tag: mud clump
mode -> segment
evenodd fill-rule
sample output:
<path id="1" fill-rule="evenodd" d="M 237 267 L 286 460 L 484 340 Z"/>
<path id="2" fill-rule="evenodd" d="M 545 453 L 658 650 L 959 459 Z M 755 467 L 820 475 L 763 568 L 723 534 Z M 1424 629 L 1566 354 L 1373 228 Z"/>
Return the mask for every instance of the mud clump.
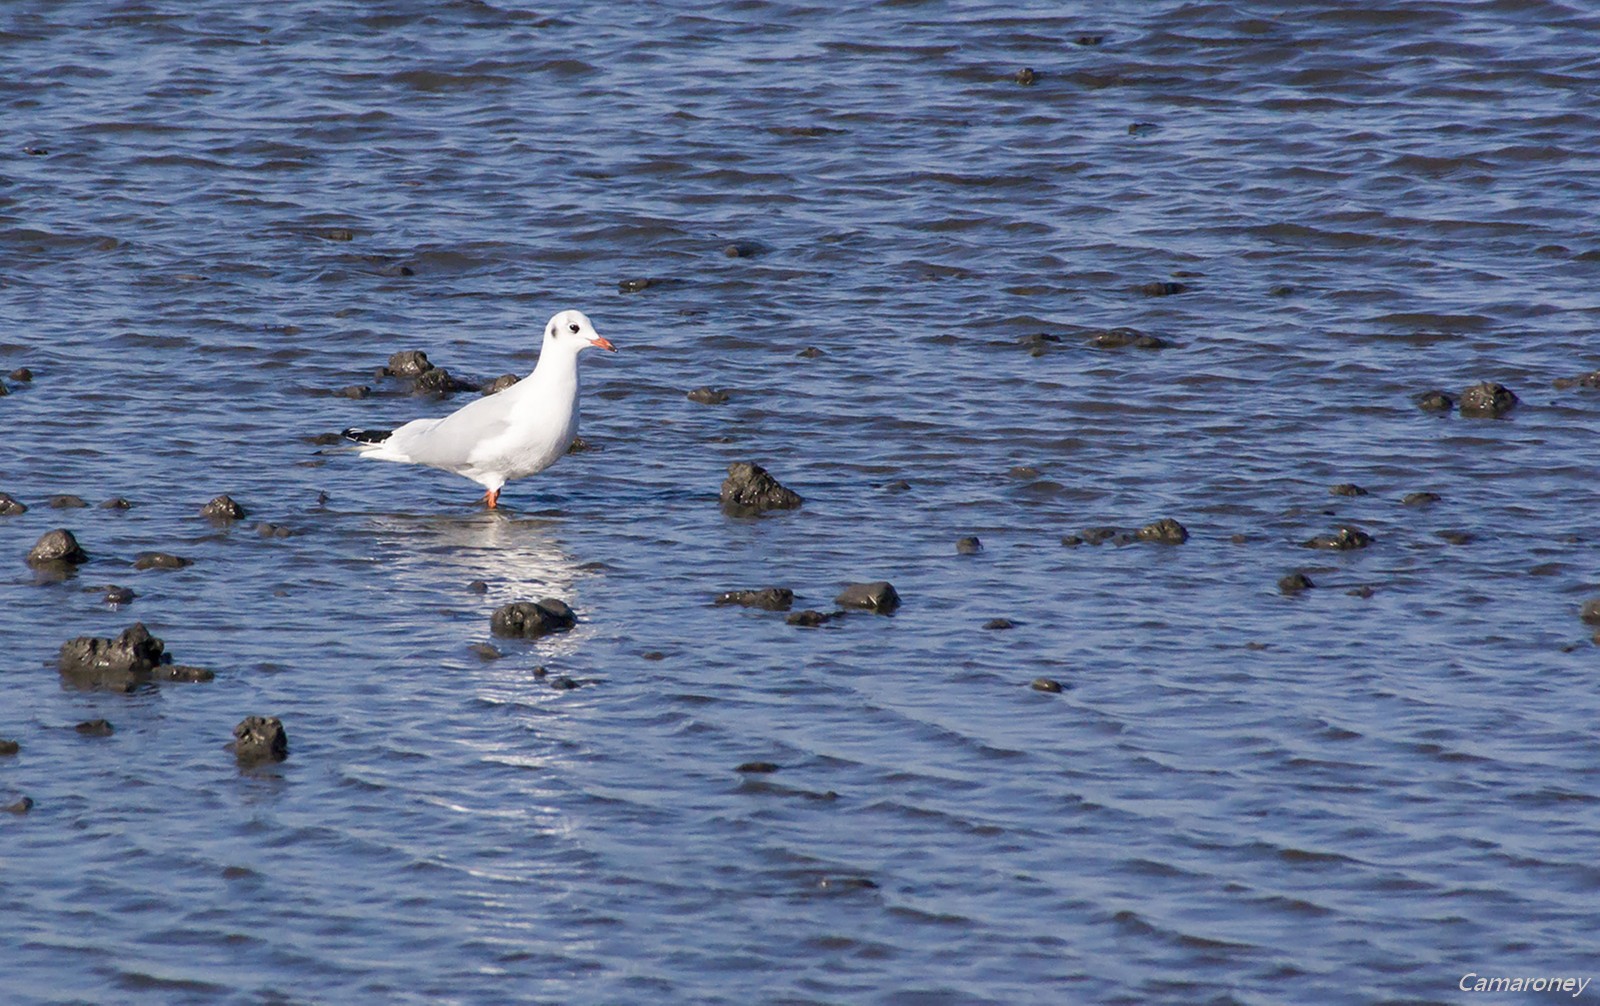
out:
<path id="1" fill-rule="evenodd" d="M 1554 388 L 1558 390 L 1566 390 L 1578 387 L 1600 388 L 1600 369 L 1589 373 L 1569 378 L 1556 379 L 1553 383 Z"/>
<path id="2" fill-rule="evenodd" d="M 688 392 L 686 397 L 691 401 L 706 405 L 719 405 L 727 403 L 731 397 L 726 390 L 714 389 L 708 386 L 701 386 Z"/>
<path id="3" fill-rule="evenodd" d="M 88 560 L 88 556 L 80 546 L 72 532 L 66 529 L 54 529 L 41 536 L 27 555 L 27 564 L 34 566 L 69 566 L 81 564 Z"/>
<path id="4" fill-rule="evenodd" d="M 435 369 L 434 365 L 429 361 L 425 352 L 414 350 L 397 352 L 391 356 L 383 372 L 388 376 L 415 378 Z"/>
<path id="5" fill-rule="evenodd" d="M 425 395 L 444 396 L 462 391 L 478 390 L 479 386 L 456 378 L 443 368 L 433 367 L 415 378 L 413 388 L 415 393 Z"/>
<path id="6" fill-rule="evenodd" d="M 1449 412 L 1454 408 L 1455 402 L 1448 394 L 1439 390 L 1430 390 L 1417 396 L 1415 400 L 1418 407 L 1423 411 L 1436 412 Z"/>
<path id="7" fill-rule="evenodd" d="M 725 592 L 718 596 L 714 603 L 719 606 L 733 605 L 756 608 L 773 611 L 788 611 L 793 606 L 794 594 L 790 588 L 769 587 L 768 588 L 739 590 Z"/>
<path id="8" fill-rule="evenodd" d="M 127 692 L 152 680 L 155 669 L 161 664 L 165 650 L 163 641 L 151 635 L 142 623 L 136 623 L 112 639 L 97 637 L 77 637 L 61 645 L 58 657 L 58 669 L 61 675 L 73 684 L 82 688 Z"/>
<path id="9" fill-rule="evenodd" d="M 1181 544 L 1187 541 L 1189 536 L 1186 528 L 1173 518 L 1163 518 L 1141 528 L 1136 533 L 1137 540 L 1169 544 Z"/>
<path id="10" fill-rule="evenodd" d="M 834 620 L 845 616 L 847 612 L 839 611 L 826 613 L 811 609 L 807 609 L 790 615 L 786 619 L 786 624 L 803 627 L 817 627 Z"/>
<path id="11" fill-rule="evenodd" d="M 1373 537 L 1358 528 L 1344 526 L 1337 529 L 1334 534 L 1318 536 L 1301 543 L 1308 548 L 1344 551 L 1366 548 L 1372 543 Z"/>
<path id="12" fill-rule="evenodd" d="M 509 638 L 535 639 L 556 632 L 570 630 L 577 622 L 577 616 L 566 603 L 554 598 L 546 598 L 535 602 L 515 602 L 502 606 L 492 614 L 490 622 L 491 631 L 494 635 Z"/>
<path id="13" fill-rule="evenodd" d="M 1519 400 L 1515 394 L 1503 386 L 1493 382 L 1482 382 L 1463 391 L 1459 403 L 1459 411 L 1462 416 L 1472 418 L 1500 418 L 1517 405 Z"/>
<path id="14" fill-rule="evenodd" d="M 247 515 L 246 509 L 225 493 L 214 498 L 201 508 L 200 515 L 210 520 L 226 522 L 244 519 Z"/>
<path id="15" fill-rule="evenodd" d="M 834 599 L 834 603 L 844 608 L 853 608 L 869 610 L 879 614 L 889 614 L 898 608 L 902 600 L 891 584 L 886 581 L 875 581 L 864 583 L 854 583 L 849 585 Z"/>
<path id="16" fill-rule="evenodd" d="M 728 466 L 728 476 L 721 486 L 720 503 L 724 512 L 739 516 L 755 515 L 770 510 L 799 508 L 804 502 L 800 495 L 782 485 L 762 467 L 752 462 L 734 462 Z"/>
<path id="17" fill-rule="evenodd" d="M 152 551 L 139 553 L 134 560 L 133 567 L 138 570 L 155 569 L 171 570 L 184 568 L 193 564 L 192 560 L 168 553 Z"/>
<path id="18" fill-rule="evenodd" d="M 1279 591 L 1285 595 L 1294 595 L 1315 587 L 1314 583 L 1305 573 L 1296 571 L 1283 577 L 1278 581 Z"/>
<path id="19" fill-rule="evenodd" d="M 281 762 L 287 757 L 288 749 L 287 733 L 278 717 L 248 716 L 233 729 L 234 740 L 225 747 L 234 753 L 237 761 L 242 765 L 252 765 L 267 762 Z"/>
<path id="20" fill-rule="evenodd" d="M 1132 328 L 1121 327 L 1094 333 L 1090 340 L 1091 344 L 1099 348 L 1120 348 L 1129 347 L 1156 350 L 1167 348 L 1172 344 L 1157 336 L 1144 333 Z"/>

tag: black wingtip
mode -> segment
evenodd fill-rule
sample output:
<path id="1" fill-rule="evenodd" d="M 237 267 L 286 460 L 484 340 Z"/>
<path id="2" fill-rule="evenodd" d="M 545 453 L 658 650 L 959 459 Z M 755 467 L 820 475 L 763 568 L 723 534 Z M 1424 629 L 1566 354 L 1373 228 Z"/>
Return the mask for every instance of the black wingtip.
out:
<path id="1" fill-rule="evenodd" d="M 358 443 L 380 443 L 384 441 L 392 434 L 393 430 L 364 430 L 349 428 L 342 431 L 342 435 L 345 439 Z"/>

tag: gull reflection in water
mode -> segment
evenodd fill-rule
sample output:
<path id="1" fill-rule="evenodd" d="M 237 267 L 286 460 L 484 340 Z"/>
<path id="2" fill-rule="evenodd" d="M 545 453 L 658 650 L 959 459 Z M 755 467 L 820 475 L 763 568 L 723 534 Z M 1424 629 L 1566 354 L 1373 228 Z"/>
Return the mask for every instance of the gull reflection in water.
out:
<path id="1" fill-rule="evenodd" d="M 558 521 L 517 515 L 502 510 L 463 515 L 380 514 L 373 517 L 380 552 L 397 588 L 429 593 L 439 591 L 457 593 L 473 580 L 482 580 L 488 585 L 488 597 L 498 603 L 554 597 L 570 602 L 579 580 L 589 574 L 557 541 Z"/>

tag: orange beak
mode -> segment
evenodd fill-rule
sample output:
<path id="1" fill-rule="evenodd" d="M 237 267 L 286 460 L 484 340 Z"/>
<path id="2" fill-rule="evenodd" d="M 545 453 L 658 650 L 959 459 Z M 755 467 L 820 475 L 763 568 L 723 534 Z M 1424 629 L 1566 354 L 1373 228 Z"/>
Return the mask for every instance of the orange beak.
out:
<path id="1" fill-rule="evenodd" d="M 605 338 L 597 335 L 589 344 L 611 352 L 615 352 L 616 348 L 610 341 Z"/>

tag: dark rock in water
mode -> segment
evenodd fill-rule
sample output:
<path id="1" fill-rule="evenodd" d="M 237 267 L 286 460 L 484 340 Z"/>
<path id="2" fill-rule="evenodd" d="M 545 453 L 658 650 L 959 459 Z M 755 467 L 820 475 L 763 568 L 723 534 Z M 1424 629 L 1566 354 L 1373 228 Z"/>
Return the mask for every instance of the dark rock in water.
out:
<path id="1" fill-rule="evenodd" d="M 1147 296 L 1168 296 L 1182 293 L 1188 290 L 1188 286 L 1182 283 L 1169 281 L 1156 281 L 1143 284 L 1137 287 L 1137 291 Z M 1134 131 L 1137 126 L 1130 126 L 1130 133 Z"/>
<path id="2" fill-rule="evenodd" d="M 1580 619 L 1586 623 L 1600 625 L 1600 598 L 1595 598 L 1585 601 L 1580 608 Z"/>
<path id="3" fill-rule="evenodd" d="M 1104 39 L 1104 35 L 1079 35 L 1074 40 L 1074 44 L 1087 47 L 1100 45 Z"/>
<path id="4" fill-rule="evenodd" d="M 639 292 L 657 284 L 658 280 L 651 278 L 634 278 L 618 281 L 618 292 L 626 293 Z"/>
<path id="5" fill-rule="evenodd" d="M 1347 595 L 1365 599 L 1374 596 L 1375 591 L 1371 586 L 1363 585 L 1346 591 Z"/>
<path id="6" fill-rule="evenodd" d="M 12 803 L 7 805 L 0 809 L 8 813 L 19 815 L 28 813 L 34 805 L 34 801 L 25 795 L 20 797 Z"/>
<path id="7" fill-rule="evenodd" d="M 93 719 L 76 724 L 74 728 L 77 733 L 87 736 L 110 736 L 115 732 L 111 723 L 104 719 Z"/>
<path id="8" fill-rule="evenodd" d="M 160 681 L 197 683 L 209 682 L 215 679 L 215 672 L 205 668 L 183 665 L 172 665 L 164 664 L 155 668 L 152 672 L 152 679 Z"/>
<path id="9" fill-rule="evenodd" d="M 581 687 L 581 683 L 567 675 L 558 675 L 550 681 L 550 685 L 553 689 L 560 690 L 574 690 Z"/>
<path id="10" fill-rule="evenodd" d="M 1139 540 L 1170 544 L 1181 544 L 1187 541 L 1189 534 L 1182 524 L 1171 518 L 1163 518 L 1139 529 L 1136 534 Z"/>
<path id="11" fill-rule="evenodd" d="M 216 497 L 202 507 L 199 515 L 209 519 L 223 521 L 231 521 L 243 519 L 247 516 L 247 510 L 228 495 L 224 494 Z"/>
<path id="12" fill-rule="evenodd" d="M 1054 679 L 1047 677 L 1034 678 L 1029 687 L 1036 691 L 1056 694 L 1061 693 L 1065 690 L 1065 686 L 1060 682 Z"/>
<path id="13" fill-rule="evenodd" d="M 1437 493 L 1423 491 L 1410 493 L 1403 497 L 1401 501 L 1404 506 L 1425 506 L 1439 501 L 1443 498 Z"/>
<path id="14" fill-rule="evenodd" d="M 1459 405 L 1460 414 L 1465 417 L 1476 418 L 1499 418 L 1511 410 L 1519 401 L 1516 395 L 1502 385 L 1491 382 L 1482 382 L 1465 390 L 1461 395 Z"/>
<path id="15" fill-rule="evenodd" d="M 820 889 L 840 891 L 877 889 L 879 885 L 869 878 L 856 876 L 840 877 L 821 877 L 816 884 Z"/>
<path id="16" fill-rule="evenodd" d="M 717 597 L 714 603 L 719 606 L 736 605 L 775 611 L 788 611 L 792 606 L 794 595 L 792 589 L 779 587 L 770 587 L 762 589 L 754 589 L 738 590 L 726 592 Z"/>
<path id="17" fill-rule="evenodd" d="M 370 386 L 364 385 L 351 385 L 331 391 L 332 396 L 356 400 L 364 399 L 370 396 L 371 390 Z"/>
<path id="18" fill-rule="evenodd" d="M 1019 340 L 1019 344 L 1030 351 L 1030 355 L 1037 357 L 1044 355 L 1052 345 L 1060 343 L 1064 340 L 1060 335 L 1049 333 L 1034 333 L 1023 337 Z"/>
<path id="19" fill-rule="evenodd" d="M 47 503 L 48 507 L 54 509 L 87 508 L 89 504 L 79 496 L 67 494 L 51 496 Z"/>
<path id="20" fill-rule="evenodd" d="M 1008 630 L 1014 628 L 1017 623 L 1005 618 L 995 618 L 988 621 L 983 625 L 983 629 L 988 630 Z"/>
<path id="21" fill-rule="evenodd" d="M 891 584 L 883 580 L 864 583 L 851 583 L 833 601 L 842 607 L 865 609 L 881 614 L 891 613 L 900 605 L 901 599 Z"/>
<path id="22" fill-rule="evenodd" d="M 910 491 L 912 488 L 911 484 L 905 480 L 896 480 L 883 484 L 880 488 L 884 491 L 897 494 Z"/>
<path id="23" fill-rule="evenodd" d="M 68 529 L 54 529 L 41 536 L 28 554 L 27 561 L 30 565 L 62 564 L 77 565 L 87 561 L 88 556 L 81 548 L 74 535 Z"/>
<path id="24" fill-rule="evenodd" d="M 435 369 L 424 351 L 403 351 L 392 354 L 383 372 L 391 376 L 413 378 Z"/>
<path id="25" fill-rule="evenodd" d="M 444 368 L 434 367 L 417 376 L 413 383 L 413 391 L 418 394 L 437 395 L 441 396 L 463 391 L 478 390 L 478 386 L 455 378 Z"/>
<path id="26" fill-rule="evenodd" d="M 1559 390 L 1565 390 L 1577 387 L 1600 388 L 1600 369 L 1589 373 L 1569 378 L 1556 379 L 1553 383 L 1554 387 Z"/>
<path id="27" fill-rule="evenodd" d="M 522 378 L 518 375 L 513 373 L 505 373 L 481 386 L 481 393 L 486 396 L 498 393 L 519 383 Z"/>
<path id="28" fill-rule="evenodd" d="M 975 536 L 963 536 L 956 541 L 956 550 L 958 554 L 968 555 L 979 553 L 982 549 L 982 544 L 980 539 Z"/>
<path id="29" fill-rule="evenodd" d="M 134 591 L 128 588 L 115 585 L 111 585 L 105 588 L 105 593 L 102 599 L 104 603 L 114 606 L 121 606 L 132 602 L 137 596 Z"/>
<path id="30" fill-rule="evenodd" d="M 350 228 L 326 228 L 313 231 L 313 236 L 326 240 L 340 242 L 349 242 L 354 240 L 355 234 Z"/>
<path id="31" fill-rule="evenodd" d="M 535 639 L 554 632 L 569 630 L 577 623 L 577 617 L 567 604 L 555 598 L 546 598 L 536 602 L 513 602 L 498 609 L 491 615 L 491 633 L 503 637 Z"/>
<path id="32" fill-rule="evenodd" d="M 1118 528 L 1106 526 L 1085 528 L 1081 533 L 1082 540 L 1091 545 L 1098 545 L 1115 538 L 1121 532 Z"/>
<path id="33" fill-rule="evenodd" d="M 1167 349 L 1172 343 L 1159 337 L 1130 328 L 1121 327 L 1095 333 L 1090 340 L 1093 345 L 1100 348 L 1115 348 L 1130 347 L 1148 349 Z"/>
<path id="34" fill-rule="evenodd" d="M 730 258 L 747 258 L 759 255 L 766 251 L 766 247 L 756 242 L 741 241 L 724 245 L 723 254 Z"/>
<path id="35" fill-rule="evenodd" d="M 827 622 L 845 616 L 844 612 L 837 612 L 825 613 L 809 609 L 789 615 L 786 619 L 786 624 L 804 627 L 814 627 L 819 626 Z"/>
<path id="36" fill-rule="evenodd" d="M 1128 135 L 1144 135 L 1155 132 L 1160 128 L 1157 124 L 1148 122 L 1137 122 L 1130 124 L 1127 128 Z"/>
<path id="37" fill-rule="evenodd" d="M 103 509 L 125 511 L 131 509 L 134 504 L 130 501 L 122 497 L 114 497 L 103 501 L 99 507 Z"/>
<path id="38" fill-rule="evenodd" d="M 277 762 L 285 759 L 288 752 L 287 733 L 278 717 L 248 716 L 233 729 L 234 741 L 227 745 L 227 749 L 233 751 L 238 762 L 244 765 L 255 764 L 268 761 Z"/>
<path id="39" fill-rule="evenodd" d="M 1463 531 L 1450 529 L 1436 531 L 1436 536 L 1449 544 L 1462 545 L 1470 543 L 1474 537 L 1471 533 Z"/>
<path id="40" fill-rule="evenodd" d="M 751 761 L 739 765 L 736 770 L 741 773 L 758 774 L 768 774 L 778 772 L 781 767 L 775 763 L 764 761 Z"/>
<path id="41" fill-rule="evenodd" d="M 263 537 L 280 538 L 286 538 L 295 534 L 292 529 L 282 525 L 268 522 L 261 522 L 256 525 L 255 531 Z"/>
<path id="42" fill-rule="evenodd" d="M 17 515 L 27 512 L 28 507 L 8 494 L 0 493 L 0 515 L 6 516 Z"/>
<path id="43" fill-rule="evenodd" d="M 1358 485 L 1350 483 L 1342 483 L 1331 487 L 1329 493 L 1333 495 L 1348 497 L 1361 497 L 1369 495 L 1368 491 Z"/>
<path id="44" fill-rule="evenodd" d="M 486 594 L 488 590 L 488 584 L 482 580 L 476 580 L 469 582 L 466 589 L 471 593 L 480 594 Z"/>
<path id="45" fill-rule="evenodd" d="M 340 433 L 327 432 L 306 438 L 306 442 L 316 446 L 326 446 L 346 443 L 345 437 Z"/>
<path id="46" fill-rule="evenodd" d="M 490 644 L 484 643 L 478 643 L 470 645 L 469 649 L 482 660 L 487 662 L 501 658 L 504 654 L 498 648 Z"/>
<path id="47" fill-rule="evenodd" d="M 1454 408 L 1455 402 L 1448 394 L 1438 390 L 1431 390 L 1416 396 L 1416 403 L 1419 408 L 1425 411 L 1442 412 L 1447 412 Z"/>
<path id="48" fill-rule="evenodd" d="M 33 372 L 28 368 L 24 367 L 15 369 L 7 375 L 9 379 L 21 383 L 31 382 L 33 378 Z"/>
<path id="49" fill-rule="evenodd" d="M 20 745 L 18 741 L 2 738 L 0 738 L 0 757 L 6 757 L 13 756 L 19 753 L 20 749 Z"/>
<path id="50" fill-rule="evenodd" d="M 193 564 L 191 560 L 168 553 L 160 552 L 140 552 L 135 558 L 133 565 L 135 569 L 143 570 L 148 569 L 180 569 Z"/>
<path id="51" fill-rule="evenodd" d="M 1025 67 L 1013 73 L 1012 78 L 1016 83 L 1025 86 L 1031 86 L 1037 83 L 1041 76 L 1032 67 Z"/>
<path id="52" fill-rule="evenodd" d="M 566 453 L 573 454 L 600 450 L 581 436 L 575 436 L 569 445 Z"/>
<path id="53" fill-rule="evenodd" d="M 1009 469 L 1007 473 L 1008 477 L 1021 480 L 1026 480 L 1038 478 L 1042 473 L 1037 467 L 1023 465 L 1025 466 L 1015 466 Z"/>
<path id="54" fill-rule="evenodd" d="M 0 397 L 2 397 L 10 394 L 9 390 L 3 382 L 0 382 Z"/>
<path id="55" fill-rule="evenodd" d="M 1074 534 L 1061 537 L 1061 544 L 1066 547 L 1073 548 L 1086 544 L 1085 539 L 1078 535 Z"/>
<path id="56" fill-rule="evenodd" d="M 1281 578 L 1278 582 L 1278 587 L 1281 593 L 1288 595 L 1296 594 L 1308 589 L 1312 589 L 1316 586 L 1305 573 L 1296 571 Z"/>
<path id="57" fill-rule="evenodd" d="M 152 673 L 164 657 L 164 642 L 150 635 L 143 623 L 135 623 L 113 640 L 99 637 L 78 637 L 62 644 L 58 657 L 58 671 L 77 687 L 127 692 L 150 680 Z"/>
<path id="58" fill-rule="evenodd" d="M 796 353 L 797 357 L 804 358 L 817 358 L 827 355 L 824 351 L 816 347 L 807 347 Z"/>
<path id="59" fill-rule="evenodd" d="M 640 655 L 643 659 L 649 661 L 661 661 L 666 658 L 666 654 L 661 651 L 648 651 Z"/>
<path id="60" fill-rule="evenodd" d="M 726 403 L 730 397 L 728 391 L 702 386 L 687 392 L 687 398 L 691 401 L 701 404 L 710 405 L 718 405 Z"/>
<path id="61" fill-rule="evenodd" d="M 548 674 L 547 669 L 543 666 L 537 666 L 533 668 L 531 673 L 534 678 L 538 680 L 542 680 L 546 678 Z"/>
<path id="62" fill-rule="evenodd" d="M 720 501 L 723 510 L 736 515 L 751 515 L 774 509 L 794 509 L 803 505 L 803 497 L 783 486 L 762 467 L 752 462 L 736 462 L 729 465 L 728 476 L 721 486 Z"/>
<path id="63" fill-rule="evenodd" d="M 1365 532 L 1353 527 L 1344 526 L 1337 529 L 1334 534 L 1315 537 L 1303 543 L 1303 547 L 1336 550 L 1352 550 L 1364 548 L 1370 545 L 1374 539 Z"/>

